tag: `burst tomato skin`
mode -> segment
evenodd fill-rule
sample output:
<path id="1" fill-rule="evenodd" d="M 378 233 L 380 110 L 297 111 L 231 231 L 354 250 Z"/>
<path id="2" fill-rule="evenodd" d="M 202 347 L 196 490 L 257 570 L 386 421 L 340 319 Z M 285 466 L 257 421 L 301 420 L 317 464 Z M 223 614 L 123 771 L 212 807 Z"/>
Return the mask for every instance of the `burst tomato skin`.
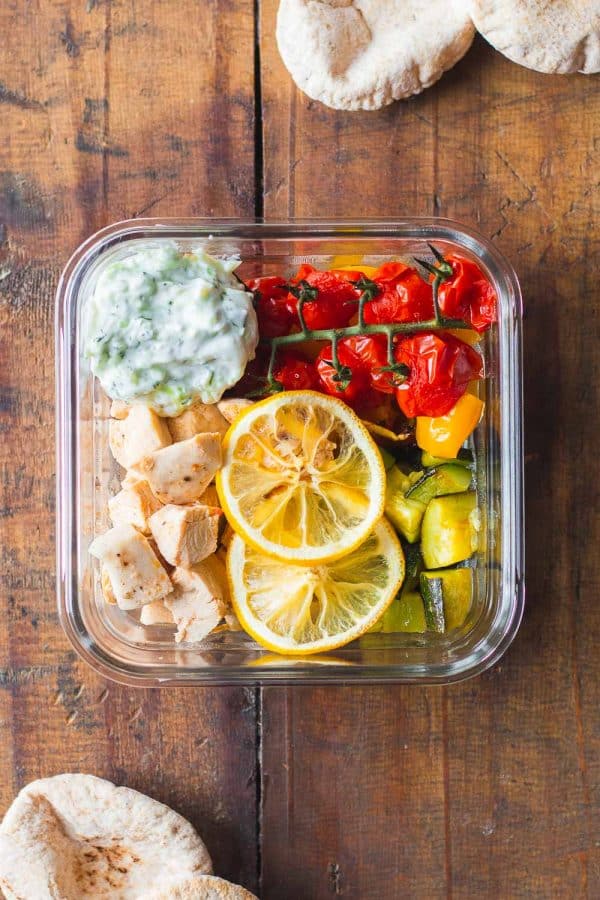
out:
<path id="1" fill-rule="evenodd" d="M 465 392 L 469 382 L 483 376 L 483 362 L 479 353 L 467 344 L 450 335 L 431 332 L 421 332 L 399 340 L 395 350 L 395 359 L 406 366 L 409 371 L 405 381 L 395 389 L 396 398 L 401 411 L 409 418 L 420 416 L 441 416 L 447 414 Z"/>
<path id="2" fill-rule="evenodd" d="M 336 371 L 332 363 L 332 348 L 330 344 L 324 347 L 319 354 L 315 363 L 320 382 L 319 389 L 331 395 L 339 397 L 351 405 L 362 399 L 369 388 L 369 378 L 359 359 L 347 344 L 347 339 L 339 342 L 338 347 L 338 358 L 340 365 L 350 370 L 349 384 L 345 385 L 335 379 Z"/>
<path id="3" fill-rule="evenodd" d="M 304 286 L 311 295 L 316 291 L 316 298 L 305 301 L 302 308 L 304 319 L 308 328 L 315 330 L 346 327 L 356 312 L 360 293 L 347 276 L 353 273 L 330 271 L 320 271 L 305 263 L 290 282 L 300 292 Z M 290 292 L 287 300 L 288 308 L 297 315 L 298 298 Z"/>
<path id="4" fill-rule="evenodd" d="M 288 284 L 283 278 L 276 276 L 267 276 L 249 280 L 246 287 L 255 294 L 256 302 L 256 309 L 260 334 L 266 338 L 280 337 L 289 334 L 297 321 L 294 311 L 289 309 L 288 302 Z"/>
<path id="5" fill-rule="evenodd" d="M 364 306 L 364 320 L 368 324 L 397 323 L 415 321 L 425 321 L 432 318 L 434 313 L 432 287 L 421 278 L 415 269 L 400 263 L 388 263 L 381 266 L 373 276 L 373 280 L 379 289 L 378 295 Z"/>
<path id="6" fill-rule="evenodd" d="M 448 254 L 445 259 L 452 269 L 452 275 L 439 286 L 438 299 L 441 312 L 448 318 L 462 319 L 479 333 L 488 329 L 497 319 L 497 296 L 493 286 L 478 266 L 469 260 L 454 254 Z"/>
<path id="7" fill-rule="evenodd" d="M 274 371 L 274 378 L 280 383 L 286 391 L 295 390 L 319 390 L 319 378 L 314 364 L 291 351 L 284 351 L 278 355 L 277 364 Z"/>
<path id="8" fill-rule="evenodd" d="M 377 334 L 373 335 L 360 335 L 347 338 L 340 341 L 340 346 L 343 346 L 353 354 L 356 359 L 355 367 L 368 377 L 369 383 L 373 389 L 384 393 L 394 393 L 394 386 L 390 372 L 380 371 L 388 365 L 387 342 L 385 335 Z"/>

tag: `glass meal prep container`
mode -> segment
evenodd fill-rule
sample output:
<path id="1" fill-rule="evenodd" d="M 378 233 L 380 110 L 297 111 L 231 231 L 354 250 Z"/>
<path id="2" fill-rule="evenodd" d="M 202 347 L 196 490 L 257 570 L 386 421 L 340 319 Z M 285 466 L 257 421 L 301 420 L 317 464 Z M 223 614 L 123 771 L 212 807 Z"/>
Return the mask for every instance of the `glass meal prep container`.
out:
<path id="1" fill-rule="evenodd" d="M 58 288 L 56 314 L 57 405 L 57 593 L 61 623 L 78 653 L 103 676 L 126 684 L 143 686 L 268 683 L 414 682 L 447 684 L 478 674 L 496 662 L 514 638 L 522 616 L 524 597 L 521 297 L 515 273 L 495 247 L 473 231 L 451 221 L 431 219 L 336 221 L 156 220 L 150 219 L 117 223 L 97 233 L 80 246 L 66 266 Z M 445 252 L 456 251 L 477 261 L 494 284 L 498 298 L 498 323 L 481 337 L 487 376 L 479 385 L 486 412 L 469 442 L 475 458 L 475 480 L 482 525 L 475 561 L 473 603 L 463 627 L 444 634 L 424 633 L 373 634 L 327 654 L 301 658 L 278 657 L 264 649 L 243 632 L 216 632 L 197 644 L 175 644 L 171 625 L 142 626 L 138 613 L 129 613 L 106 603 L 101 594 L 98 563 L 87 552 L 93 538 L 109 528 L 108 498 L 119 489 L 119 468 L 108 449 L 109 400 L 92 374 L 83 350 L 82 316 L 103 266 L 142 247 L 159 247 L 167 240 L 183 250 L 201 247 L 213 256 L 240 256 L 240 278 L 289 273 L 304 261 L 326 269 L 336 256 L 360 257 L 366 265 L 430 255 L 428 242 Z"/>

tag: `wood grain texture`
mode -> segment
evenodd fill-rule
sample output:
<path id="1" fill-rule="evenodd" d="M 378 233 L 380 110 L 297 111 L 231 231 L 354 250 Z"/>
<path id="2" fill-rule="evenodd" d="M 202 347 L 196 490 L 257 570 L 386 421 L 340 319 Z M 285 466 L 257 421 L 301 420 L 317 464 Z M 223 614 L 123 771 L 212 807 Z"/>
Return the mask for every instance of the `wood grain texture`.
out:
<path id="1" fill-rule="evenodd" d="M 266 216 L 442 215 L 476 226 L 508 255 L 520 275 L 526 303 L 525 352 L 528 602 L 523 628 L 505 659 L 483 678 L 444 690 L 412 688 L 263 690 L 262 897 L 326 898 L 336 893 L 354 900 L 369 898 L 590 898 L 600 896 L 600 723 L 597 656 L 593 647 L 599 624 L 600 565 L 596 548 L 599 532 L 597 470 L 599 352 L 597 295 L 593 275 L 600 263 L 597 221 L 600 204 L 600 83 L 598 78 L 543 76 L 512 65 L 479 39 L 467 57 L 435 87 L 421 96 L 376 113 L 337 113 L 307 99 L 294 88 L 280 61 L 273 38 L 276 0 L 263 0 L 261 54 Z"/>
<path id="2" fill-rule="evenodd" d="M 206 838 L 218 872 L 261 890 L 262 900 L 318 900 L 338 895 L 356 900 L 596 897 L 600 895 L 600 709 L 597 654 L 599 578 L 597 453 L 598 315 L 597 308 L 600 84 L 597 78 L 540 76 L 508 63 L 481 41 L 438 85 L 420 97 L 376 113 L 334 113 L 298 94 L 279 60 L 273 37 L 276 0 L 260 1 L 263 173 L 255 164 L 253 5 L 250 0 L 34 2 L 0 6 L 0 402 L 2 494 L 0 525 L 0 810 L 32 778 L 70 769 L 93 772 L 146 791 L 189 816 Z M 54 603 L 52 302 L 58 274 L 69 253 L 88 234 L 110 221 L 134 215 L 249 215 L 263 206 L 267 216 L 447 215 L 476 226 L 510 256 L 521 278 L 526 301 L 527 549 L 528 606 L 522 631 L 503 662 L 478 680 L 445 690 L 412 687 L 265 689 L 259 702 L 255 690 L 131 691 L 103 682 L 79 662 L 61 634 Z"/>
<path id="3" fill-rule="evenodd" d="M 56 616 L 54 593 L 53 299 L 60 268 L 82 239 L 109 222 L 138 215 L 250 215 L 254 212 L 253 9 L 243 0 L 225 3 L 89 2 L 5 3 L 0 7 L 0 386 L 2 494 L 0 525 L 1 568 L 0 687 L 0 810 L 4 811 L 20 786 L 37 777 L 70 770 L 91 772 L 144 791 L 168 803 L 191 819 L 207 842 L 218 873 L 256 887 L 256 697 L 253 689 L 138 691 L 105 683 L 79 662 L 65 640 Z"/>

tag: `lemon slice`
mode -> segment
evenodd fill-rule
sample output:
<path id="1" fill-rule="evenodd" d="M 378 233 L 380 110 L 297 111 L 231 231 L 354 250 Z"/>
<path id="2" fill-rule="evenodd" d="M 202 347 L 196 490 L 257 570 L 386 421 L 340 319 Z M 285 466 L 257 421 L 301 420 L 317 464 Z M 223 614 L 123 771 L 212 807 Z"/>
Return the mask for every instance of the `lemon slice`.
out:
<path id="1" fill-rule="evenodd" d="M 285 655 L 303 655 L 335 649 L 357 638 L 369 629 L 385 611 L 401 587 L 404 576 L 404 556 L 399 540 L 387 520 L 381 519 L 364 541 L 344 558 L 329 563 L 307 567 L 292 564 L 266 556 L 247 545 L 238 535 L 234 536 L 228 552 L 227 565 L 234 610 L 242 626 L 258 643 L 272 651 Z"/>
<path id="2" fill-rule="evenodd" d="M 217 476 L 217 490 L 230 526 L 248 543 L 265 554 L 302 565 L 327 562 L 347 554 L 362 542 L 384 512 L 385 470 L 377 446 L 360 420 L 341 400 L 311 391 L 293 391 L 276 394 L 252 406 L 237 419 L 226 434 L 223 444 L 223 466 Z"/>

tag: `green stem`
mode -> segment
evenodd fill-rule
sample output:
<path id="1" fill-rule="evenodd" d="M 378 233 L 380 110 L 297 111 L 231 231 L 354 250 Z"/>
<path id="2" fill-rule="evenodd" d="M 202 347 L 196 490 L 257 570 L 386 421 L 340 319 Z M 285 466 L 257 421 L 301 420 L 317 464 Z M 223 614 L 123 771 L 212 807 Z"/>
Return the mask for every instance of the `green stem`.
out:
<path id="1" fill-rule="evenodd" d="M 416 322 L 371 324 L 360 327 L 360 323 L 340 329 L 319 329 L 313 330 L 307 329 L 306 333 L 299 332 L 272 338 L 263 339 L 262 343 L 277 347 L 304 342 L 308 339 L 320 342 L 332 342 L 335 335 L 338 339 L 362 335 L 384 334 L 394 336 L 398 334 L 413 334 L 423 331 L 439 329 L 468 329 L 469 325 L 462 320 L 456 319 L 444 319 L 438 312 L 438 316 L 428 320 Z"/>

